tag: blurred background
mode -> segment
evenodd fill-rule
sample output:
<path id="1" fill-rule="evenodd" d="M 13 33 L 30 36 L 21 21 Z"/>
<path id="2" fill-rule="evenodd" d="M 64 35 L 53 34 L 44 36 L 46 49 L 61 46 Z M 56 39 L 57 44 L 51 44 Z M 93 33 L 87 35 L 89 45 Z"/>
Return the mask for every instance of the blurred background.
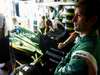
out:
<path id="1" fill-rule="evenodd" d="M 72 19 L 74 15 L 75 3 L 78 1 L 76 0 L 0 0 L 0 16 L 4 16 L 4 23 L 3 23 L 0 18 L 0 27 L 2 31 L 0 31 L 4 36 L 2 37 L 9 39 L 4 42 L 4 44 L 7 43 L 9 44 L 3 47 L 3 49 L 1 47 L 2 42 L 0 40 L 1 55 L 4 56 L 9 57 L 6 61 L 0 62 L 0 64 L 2 63 L 6 63 L 9 59 L 12 66 L 13 64 L 12 69 L 15 70 L 14 73 L 16 75 L 33 75 L 33 73 L 36 74 L 35 72 L 40 71 L 37 73 L 39 73 L 38 75 L 44 74 L 49 75 L 53 75 L 53 72 L 55 68 L 62 58 L 70 49 L 73 45 L 73 43 L 69 44 L 70 45 L 66 47 L 61 50 L 57 48 L 58 44 L 58 43 L 63 42 L 67 39 L 74 30 L 73 31 L 73 26 Z M 2 57 L 0 59 L 1 60 L 5 59 Z M 7 51 L 9 55 L 5 54 Z M 6 49 L 3 51 L 3 55 L 2 53 L 2 50 Z M 41 72 L 46 72 L 42 74 Z"/>

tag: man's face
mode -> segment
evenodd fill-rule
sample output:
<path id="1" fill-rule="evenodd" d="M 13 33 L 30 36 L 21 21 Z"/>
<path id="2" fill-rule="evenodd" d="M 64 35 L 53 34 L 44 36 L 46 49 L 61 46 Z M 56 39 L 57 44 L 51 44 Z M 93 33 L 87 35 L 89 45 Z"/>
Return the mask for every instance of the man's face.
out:
<path id="1" fill-rule="evenodd" d="M 90 23 L 89 25 L 89 21 L 87 21 L 86 17 L 83 15 L 81 10 L 79 9 L 81 8 L 76 8 L 75 10 L 75 14 L 72 20 L 74 24 L 74 30 L 80 32 L 84 32 L 88 30 Z"/>

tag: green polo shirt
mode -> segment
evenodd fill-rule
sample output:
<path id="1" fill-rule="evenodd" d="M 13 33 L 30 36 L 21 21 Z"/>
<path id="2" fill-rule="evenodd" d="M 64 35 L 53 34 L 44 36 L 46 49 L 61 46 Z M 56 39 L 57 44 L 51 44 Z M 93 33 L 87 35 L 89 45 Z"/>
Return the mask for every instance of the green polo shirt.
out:
<path id="1" fill-rule="evenodd" d="M 95 35 L 90 35 L 92 34 L 85 36 L 84 37 L 80 37 L 79 40 L 74 46 L 69 53 L 67 53 L 63 60 L 60 62 L 56 68 L 55 73 L 54 71 L 54 75 L 88 75 L 88 66 L 85 61 L 86 60 L 79 57 L 75 56 L 72 57 L 72 54 L 77 51 L 82 51 L 86 52 L 90 54 L 95 58 L 95 50 L 97 38 Z"/>
<path id="2" fill-rule="evenodd" d="M 98 69 L 98 75 L 100 75 L 100 37 L 98 38 L 97 39 L 97 43 L 95 51 L 95 56 L 97 61 Z"/>

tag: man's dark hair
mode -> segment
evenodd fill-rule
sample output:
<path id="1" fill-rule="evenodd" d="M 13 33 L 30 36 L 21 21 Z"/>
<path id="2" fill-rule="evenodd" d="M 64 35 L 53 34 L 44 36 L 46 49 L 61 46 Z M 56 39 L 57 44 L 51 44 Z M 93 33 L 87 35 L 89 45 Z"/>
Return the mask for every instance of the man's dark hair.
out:
<path id="1" fill-rule="evenodd" d="M 42 16 L 43 21 L 45 18 L 45 16 Z"/>
<path id="2" fill-rule="evenodd" d="M 94 16 L 98 16 L 99 15 L 99 11 L 100 7 L 98 6 L 100 5 L 99 2 L 100 4 L 99 0 L 79 0 L 76 5 L 76 7 L 82 8 L 82 12 L 83 10 L 82 14 L 85 16 L 89 16 L 87 17 L 91 16 L 89 17 Z"/>
<path id="3" fill-rule="evenodd" d="M 46 22 L 47 26 L 52 26 L 52 21 L 48 19 Z"/>
<path id="4" fill-rule="evenodd" d="M 81 10 L 82 15 L 86 16 L 87 18 L 87 20 L 93 16 L 97 16 L 97 22 L 94 27 L 93 25 L 93 28 L 96 29 L 98 28 L 100 23 L 99 24 L 100 20 L 100 1 L 98 0 L 78 0 L 77 5 L 76 3 L 76 7 L 79 7 Z"/>

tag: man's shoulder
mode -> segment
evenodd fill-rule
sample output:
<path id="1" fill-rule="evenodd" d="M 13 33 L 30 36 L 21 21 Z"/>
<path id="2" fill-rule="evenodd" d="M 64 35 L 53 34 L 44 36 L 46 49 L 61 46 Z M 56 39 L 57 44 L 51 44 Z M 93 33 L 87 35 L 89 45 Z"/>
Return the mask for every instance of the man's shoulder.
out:
<path id="1" fill-rule="evenodd" d="M 80 44 L 76 43 L 77 47 L 74 48 L 74 51 L 83 50 L 81 51 L 86 51 L 90 53 L 92 53 L 95 47 L 95 41 L 94 41 L 90 39 L 84 39 L 86 40 L 82 40 L 81 42 L 78 43 Z"/>
<path id="2" fill-rule="evenodd" d="M 86 49 L 90 49 L 93 48 L 94 44 L 92 41 L 87 41 L 85 42 L 81 42 L 79 46 L 78 45 L 77 49 L 82 49 L 82 50 Z"/>

